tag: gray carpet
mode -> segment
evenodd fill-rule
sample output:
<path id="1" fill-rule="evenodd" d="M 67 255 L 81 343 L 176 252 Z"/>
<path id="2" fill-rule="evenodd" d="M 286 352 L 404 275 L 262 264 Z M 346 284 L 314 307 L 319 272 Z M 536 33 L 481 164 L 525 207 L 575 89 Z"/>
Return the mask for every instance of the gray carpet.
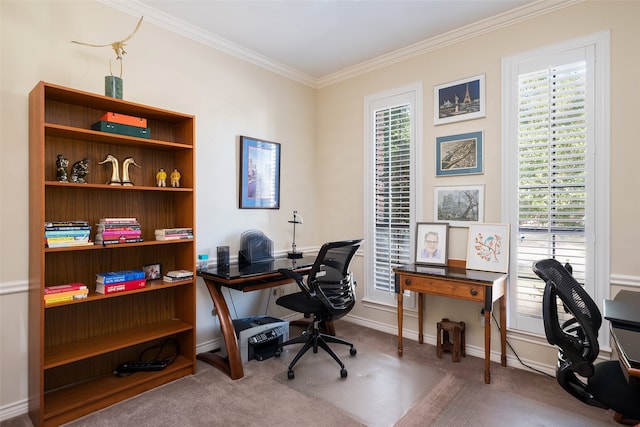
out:
<path id="1" fill-rule="evenodd" d="M 610 425 L 610 422 L 604 422 L 579 415 L 574 412 L 567 411 L 510 393 L 503 392 L 479 383 L 466 383 L 439 415 L 430 426 L 435 427 L 465 426 L 486 427 L 500 425 L 513 427 L 520 426 L 528 426 L 597 427 Z M 571 398 L 567 394 L 567 399 Z"/>
<path id="2" fill-rule="evenodd" d="M 315 355 L 310 349 L 297 363 L 294 368 L 295 378 L 289 381 L 286 369 L 274 376 L 275 380 L 296 390 L 322 400 L 338 408 L 369 427 L 379 427 L 392 426 L 403 416 L 444 377 L 444 372 L 393 356 L 377 352 L 361 351 L 355 356 L 350 356 L 348 347 L 333 345 L 334 349 L 345 365 L 349 375 L 344 380 L 340 376 L 340 367 L 330 356 L 321 349 Z M 279 360 L 287 366 L 301 347 L 296 345 L 285 349 Z"/>

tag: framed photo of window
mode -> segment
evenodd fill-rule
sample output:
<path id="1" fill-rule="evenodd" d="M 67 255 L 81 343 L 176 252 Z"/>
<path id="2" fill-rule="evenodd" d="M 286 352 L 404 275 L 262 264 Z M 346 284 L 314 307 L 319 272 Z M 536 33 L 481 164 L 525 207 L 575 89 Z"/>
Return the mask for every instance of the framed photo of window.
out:
<path id="1" fill-rule="evenodd" d="M 481 74 L 473 77 L 463 79 L 440 85 L 434 87 L 434 124 L 437 125 L 485 117 L 485 75 Z"/>
<path id="2" fill-rule="evenodd" d="M 447 265 L 448 239 L 448 229 L 449 225 L 446 223 L 416 223 L 415 253 L 415 263 L 429 265 Z"/>
<path id="3" fill-rule="evenodd" d="M 472 186 L 446 186 L 434 187 L 434 217 L 436 222 L 447 222 L 452 227 L 468 227 L 471 222 L 483 222 L 484 200 L 484 185 L 474 185 Z"/>
<path id="4" fill-rule="evenodd" d="M 508 273 L 509 257 L 509 224 L 500 224 L 478 223 L 469 225 L 466 269 Z"/>
<path id="5" fill-rule="evenodd" d="M 244 209 L 279 209 L 280 205 L 280 143 L 261 140 L 245 136 L 240 136 L 240 181 L 239 208 Z"/>
<path id="6" fill-rule="evenodd" d="M 462 134 L 436 137 L 436 176 L 445 176 L 475 174 L 481 174 L 483 171 L 483 131 Z"/>

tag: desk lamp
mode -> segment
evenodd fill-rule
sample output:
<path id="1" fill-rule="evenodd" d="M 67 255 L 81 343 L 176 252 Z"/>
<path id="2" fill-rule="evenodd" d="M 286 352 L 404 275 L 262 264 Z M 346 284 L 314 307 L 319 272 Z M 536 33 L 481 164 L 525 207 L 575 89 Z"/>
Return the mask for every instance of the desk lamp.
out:
<path id="1" fill-rule="evenodd" d="M 293 212 L 293 220 L 287 221 L 293 224 L 293 234 L 292 251 L 288 253 L 287 258 L 292 259 L 302 258 L 304 253 L 300 252 L 296 252 L 295 233 L 296 228 L 296 224 L 303 224 L 303 219 L 298 214 L 295 209 Z"/>

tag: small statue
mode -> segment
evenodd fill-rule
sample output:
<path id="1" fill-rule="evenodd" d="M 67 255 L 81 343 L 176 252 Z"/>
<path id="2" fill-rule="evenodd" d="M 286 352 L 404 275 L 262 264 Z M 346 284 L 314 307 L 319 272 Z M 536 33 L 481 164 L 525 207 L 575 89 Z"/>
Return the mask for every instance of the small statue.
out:
<path id="1" fill-rule="evenodd" d="M 123 161 L 122 184 L 124 186 L 132 186 L 134 185 L 129 176 L 129 166 L 132 165 L 141 168 L 135 161 L 132 157 L 128 157 Z"/>
<path id="2" fill-rule="evenodd" d="M 89 161 L 88 157 L 78 161 L 73 164 L 70 177 L 70 182 L 75 183 L 86 183 L 85 178 L 89 172 Z"/>
<path id="3" fill-rule="evenodd" d="M 101 162 L 97 163 L 101 165 L 110 162 L 112 165 L 112 174 L 110 179 L 107 183 L 107 185 L 121 185 L 121 181 L 119 175 L 119 167 L 117 158 L 110 154 L 108 154 L 106 158 Z"/>
<path id="4" fill-rule="evenodd" d="M 160 168 L 156 175 L 157 185 L 159 187 L 166 187 L 166 182 L 167 174 L 164 168 Z"/>
<path id="5" fill-rule="evenodd" d="M 181 175 L 179 171 L 175 168 L 174 168 L 170 176 L 171 182 L 171 186 L 175 188 L 180 187 L 180 182 Z"/>
<path id="6" fill-rule="evenodd" d="M 57 180 L 61 182 L 68 182 L 67 169 L 69 162 L 70 161 L 61 154 L 59 154 L 58 153 L 56 162 L 57 170 Z"/>

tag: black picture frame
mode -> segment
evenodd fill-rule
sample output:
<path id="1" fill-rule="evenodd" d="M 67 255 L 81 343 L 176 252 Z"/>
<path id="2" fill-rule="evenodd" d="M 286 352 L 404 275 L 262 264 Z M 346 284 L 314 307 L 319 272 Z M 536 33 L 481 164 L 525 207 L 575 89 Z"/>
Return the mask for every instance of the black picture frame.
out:
<path id="1" fill-rule="evenodd" d="M 239 209 L 280 209 L 280 169 L 281 147 L 278 143 L 240 135 L 240 176 Z"/>
<path id="2" fill-rule="evenodd" d="M 151 280 L 162 279 L 162 271 L 161 264 L 159 263 L 153 263 L 155 264 L 151 264 L 145 265 L 143 266 L 143 270 L 145 274 L 145 279 L 147 280 Z"/>

